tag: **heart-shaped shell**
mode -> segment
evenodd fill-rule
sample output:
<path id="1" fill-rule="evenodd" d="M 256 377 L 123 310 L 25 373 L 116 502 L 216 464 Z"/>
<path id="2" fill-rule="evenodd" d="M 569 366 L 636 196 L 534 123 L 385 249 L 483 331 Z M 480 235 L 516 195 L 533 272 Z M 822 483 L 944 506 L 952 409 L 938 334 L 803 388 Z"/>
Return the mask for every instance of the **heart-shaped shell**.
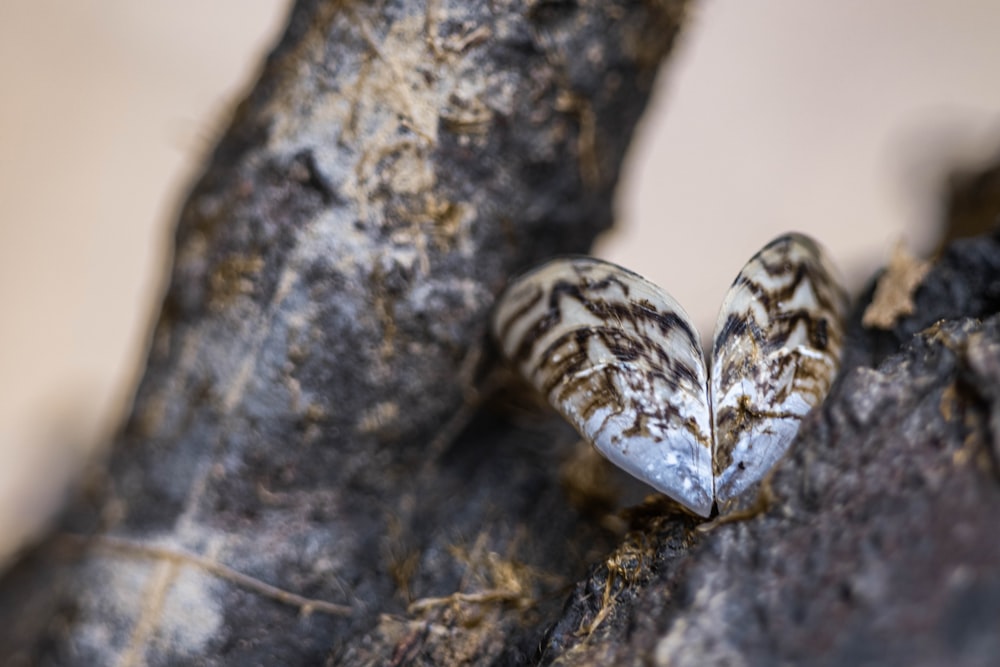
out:
<path id="1" fill-rule="evenodd" d="M 819 245 L 804 235 L 790 233 L 767 244 L 741 271 L 723 302 L 714 339 L 709 376 L 697 333 L 688 315 L 668 293 L 638 275 L 612 263 L 586 257 L 557 258 L 517 278 L 501 296 L 494 311 L 493 332 L 506 357 L 588 441 L 615 464 L 704 517 L 709 515 L 716 500 L 723 506 L 762 478 L 787 450 L 804 416 L 822 401 L 838 369 L 847 299 Z"/>

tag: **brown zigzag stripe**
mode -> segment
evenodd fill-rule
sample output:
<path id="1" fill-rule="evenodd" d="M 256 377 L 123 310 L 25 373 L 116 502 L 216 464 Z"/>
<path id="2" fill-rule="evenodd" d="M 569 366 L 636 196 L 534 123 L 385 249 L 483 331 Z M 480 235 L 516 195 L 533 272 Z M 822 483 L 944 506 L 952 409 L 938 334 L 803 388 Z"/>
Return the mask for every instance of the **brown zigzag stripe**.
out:
<path id="1" fill-rule="evenodd" d="M 769 243 L 740 271 L 724 301 L 716 328 L 709 372 L 691 319 L 669 294 L 629 270 L 594 258 L 572 257 L 555 259 L 516 279 L 501 296 L 494 311 L 493 332 L 504 353 L 564 417 L 614 463 L 705 517 L 717 501 L 721 509 L 761 479 L 787 450 L 803 417 L 825 397 L 839 365 L 846 297 L 819 245 L 801 234 L 787 234 Z"/>

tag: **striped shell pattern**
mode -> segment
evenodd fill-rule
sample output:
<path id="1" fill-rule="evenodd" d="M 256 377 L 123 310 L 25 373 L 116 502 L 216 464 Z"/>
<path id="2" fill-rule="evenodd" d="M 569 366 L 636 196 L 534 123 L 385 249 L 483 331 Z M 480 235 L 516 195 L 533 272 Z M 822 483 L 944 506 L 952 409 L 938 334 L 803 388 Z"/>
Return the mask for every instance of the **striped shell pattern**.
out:
<path id="1" fill-rule="evenodd" d="M 721 509 L 763 478 L 787 451 L 805 415 L 824 398 L 838 370 L 847 298 L 820 246 L 802 234 L 786 234 L 769 243 L 744 266 L 726 296 L 719 314 L 708 366 L 691 318 L 669 294 L 635 273 L 614 264 L 589 257 L 556 258 L 514 280 L 501 296 L 494 311 L 493 332 L 506 357 L 588 441 L 613 463 L 702 516 L 710 515 L 714 502 Z"/>

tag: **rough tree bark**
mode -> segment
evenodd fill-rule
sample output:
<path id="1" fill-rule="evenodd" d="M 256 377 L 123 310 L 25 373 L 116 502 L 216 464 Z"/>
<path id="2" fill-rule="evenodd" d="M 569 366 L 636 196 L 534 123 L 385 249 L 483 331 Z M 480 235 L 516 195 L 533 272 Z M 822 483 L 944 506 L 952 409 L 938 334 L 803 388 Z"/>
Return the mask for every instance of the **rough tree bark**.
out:
<path id="1" fill-rule="evenodd" d="M 989 664 L 1000 652 L 1000 483 L 1000 233 L 954 242 L 940 255 L 886 331 L 865 329 L 860 316 L 870 297 L 859 299 L 843 372 L 825 404 L 808 418 L 791 453 L 770 480 L 767 507 L 742 521 L 702 526 L 656 497 L 617 515 L 607 510 L 629 485 L 577 445 L 569 428 L 553 416 L 533 418 L 497 397 L 481 402 L 496 363 L 483 336 L 492 298 L 512 272 L 548 253 L 583 250 L 611 220 L 610 200 L 620 160 L 655 73 L 683 18 L 683 2 L 383 3 L 375 5 L 313 1 L 296 5 L 289 29 L 181 213 L 172 281 L 132 414 L 101 482 L 71 507 L 60 531 L 6 576 L 0 589 L 4 664 L 429 664 Z M 996 218 L 995 199 L 974 209 Z"/>

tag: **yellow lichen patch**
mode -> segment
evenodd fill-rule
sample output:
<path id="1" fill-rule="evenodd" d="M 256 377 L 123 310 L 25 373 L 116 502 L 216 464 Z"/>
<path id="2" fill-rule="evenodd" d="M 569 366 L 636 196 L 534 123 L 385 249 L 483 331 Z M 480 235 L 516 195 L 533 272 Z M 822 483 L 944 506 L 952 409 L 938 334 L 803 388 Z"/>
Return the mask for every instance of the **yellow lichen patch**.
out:
<path id="1" fill-rule="evenodd" d="M 643 562 L 652 555 L 651 547 L 641 534 L 633 533 L 623 543 L 605 562 L 607 573 L 600 608 L 594 617 L 582 624 L 577 631 L 578 636 L 590 636 L 616 608 L 617 595 L 623 587 L 635 587 L 648 572 Z"/>
<path id="2" fill-rule="evenodd" d="M 443 597 L 423 598 L 412 603 L 408 608 L 410 614 L 423 613 L 434 609 L 445 608 L 461 615 L 468 624 L 478 622 L 484 612 L 499 605 L 512 606 L 518 609 L 534 607 L 537 583 L 542 579 L 556 579 L 514 559 L 485 549 L 487 534 L 481 533 L 471 549 L 455 545 L 449 548 L 450 554 L 467 567 L 459 591 Z M 519 539 L 515 538 L 510 543 L 509 551 L 516 551 Z"/>
<path id="3" fill-rule="evenodd" d="M 929 262 L 917 259 L 908 253 L 903 244 L 898 243 L 885 273 L 880 277 L 871 303 L 863 315 L 862 322 L 864 326 L 885 329 L 890 329 L 901 316 L 912 314 L 914 310 L 913 295 L 919 287 L 931 266 Z"/>
<path id="4" fill-rule="evenodd" d="M 591 105 L 587 99 L 569 91 L 562 91 L 556 101 L 557 110 L 573 114 L 578 118 L 579 126 L 579 135 L 577 141 L 577 149 L 581 179 L 589 186 L 596 186 L 601 180 L 600 166 L 596 142 L 596 122 L 594 113 Z"/>
<path id="5" fill-rule="evenodd" d="M 955 384 L 950 384 L 943 389 L 939 405 L 939 409 L 942 416 L 946 421 L 951 421 L 954 417 L 959 409 L 958 394 Z"/>
<path id="6" fill-rule="evenodd" d="M 156 434 L 164 423 L 167 410 L 171 396 L 161 390 L 153 395 L 138 407 L 132 418 L 136 434 L 140 437 L 149 438 Z"/>
<path id="7" fill-rule="evenodd" d="M 465 238 L 468 231 L 467 223 L 471 220 L 472 207 L 467 204 L 449 201 L 442 199 L 436 194 L 428 191 L 424 199 L 424 211 L 430 226 L 430 235 L 439 249 L 452 249 Z"/>
<path id="8" fill-rule="evenodd" d="M 372 293 L 375 299 L 372 310 L 382 326 L 382 338 L 379 347 L 379 361 L 388 362 L 396 352 L 396 341 L 397 333 L 396 322 L 393 312 L 393 302 L 391 296 L 387 294 L 384 285 L 384 278 L 382 272 L 377 267 L 371 278 L 373 285 Z M 388 367 L 383 363 L 379 371 L 389 373 Z"/>
<path id="9" fill-rule="evenodd" d="M 210 277 L 211 301 L 214 306 L 219 306 L 235 297 L 251 293 L 254 288 L 254 280 L 263 268 L 264 260 L 258 256 L 231 256 L 220 263 Z"/>
<path id="10" fill-rule="evenodd" d="M 423 619 L 416 621 L 399 618 L 386 614 L 380 616 L 378 625 L 372 634 L 372 642 L 375 647 L 393 646 L 391 663 L 385 663 L 385 654 L 377 653 L 366 660 L 353 660 L 354 664 L 385 664 L 400 665 L 423 664 L 457 665 L 478 664 L 485 655 L 497 655 L 504 647 L 498 644 L 496 629 L 486 623 L 474 628 L 456 626 L 452 615 L 446 612 L 434 621 Z"/>
<path id="11" fill-rule="evenodd" d="M 427 251 L 430 245 L 442 251 L 452 251 L 461 246 L 462 242 L 468 238 L 469 223 L 473 216 L 473 208 L 467 204 L 450 202 L 441 198 L 433 190 L 428 189 L 418 198 L 408 201 L 403 206 L 394 207 L 391 217 L 402 222 L 400 226 L 394 230 L 390 238 L 395 244 L 412 246 L 416 253 L 416 264 L 423 273 L 430 272 L 430 257 Z"/>
<path id="12" fill-rule="evenodd" d="M 359 433 L 367 434 L 376 433 L 392 423 L 398 418 L 400 412 L 398 403 L 391 401 L 384 401 L 376 404 L 371 407 L 363 413 L 357 423 L 356 427 Z"/>
<path id="13" fill-rule="evenodd" d="M 988 438 L 988 424 L 984 423 L 980 414 L 975 410 L 964 410 L 963 426 L 967 429 L 961 447 L 953 451 L 951 458 L 952 464 L 959 469 L 974 463 L 981 471 L 988 472 L 992 467 L 991 458 L 985 444 L 983 436 L 985 432 Z"/>
<path id="14" fill-rule="evenodd" d="M 316 422 L 324 420 L 328 417 L 327 411 L 320 405 L 314 402 L 310 402 L 305 408 L 303 412 L 304 419 L 308 422 Z"/>
<path id="15" fill-rule="evenodd" d="M 966 434 L 961 448 L 955 451 L 952 456 L 952 462 L 957 467 L 962 467 L 971 463 L 984 474 L 997 473 L 995 459 L 990 450 L 993 439 L 988 419 L 984 417 L 982 413 L 977 410 L 964 410 L 964 425 L 966 429 Z"/>
<path id="16" fill-rule="evenodd" d="M 386 527 L 385 556 L 388 562 L 387 569 L 396 586 L 396 593 L 406 602 L 412 601 L 411 584 L 420 564 L 421 554 L 406 538 L 403 524 L 398 515 L 391 513 L 386 514 Z"/>

